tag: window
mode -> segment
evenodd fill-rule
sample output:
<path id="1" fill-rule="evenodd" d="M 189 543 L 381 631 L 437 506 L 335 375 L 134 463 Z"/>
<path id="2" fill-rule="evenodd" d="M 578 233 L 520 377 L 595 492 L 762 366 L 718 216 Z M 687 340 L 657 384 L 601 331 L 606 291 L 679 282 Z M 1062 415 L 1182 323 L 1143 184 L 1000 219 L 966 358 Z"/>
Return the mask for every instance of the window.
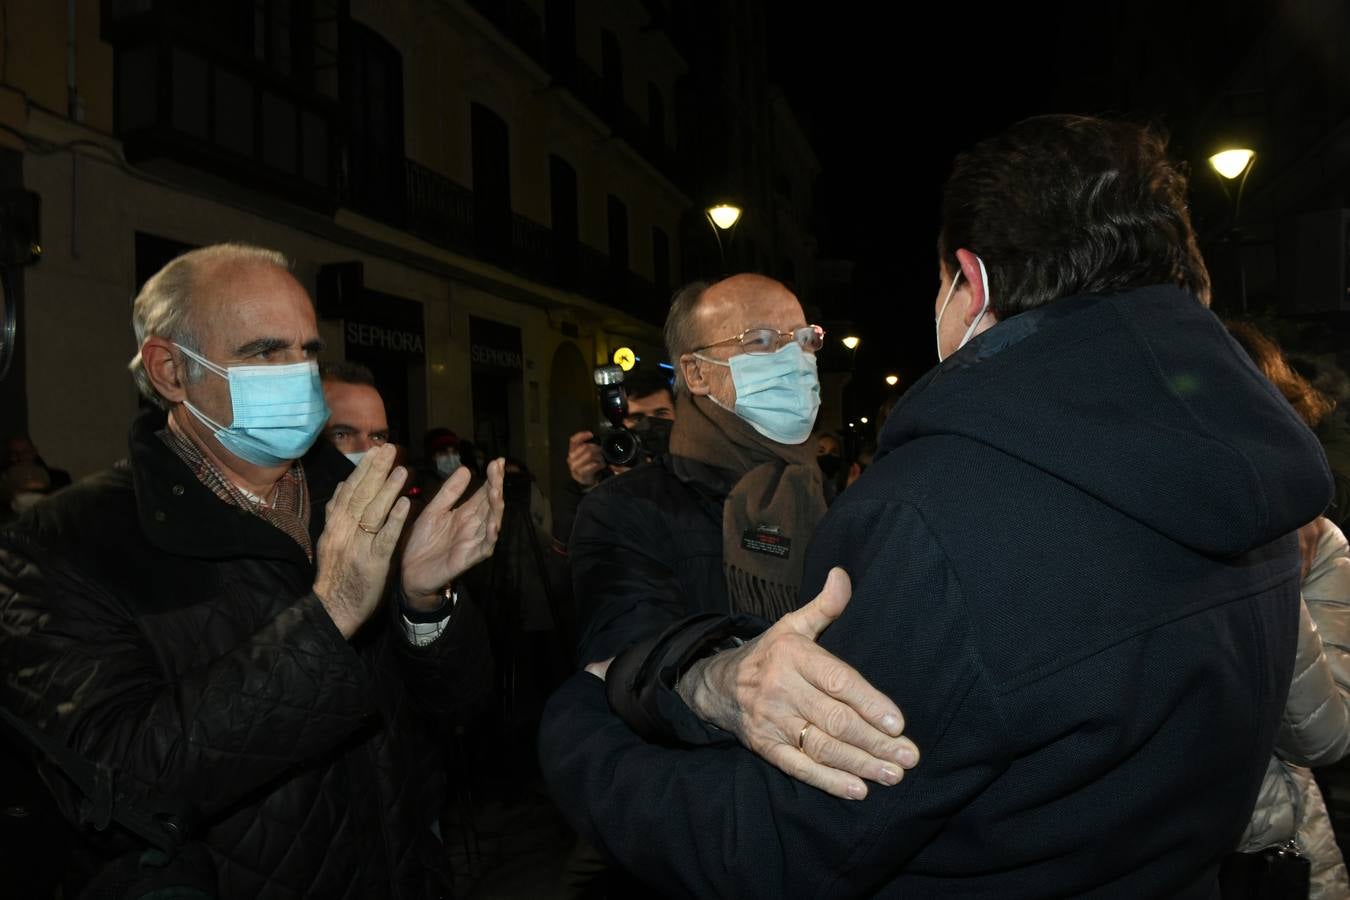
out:
<path id="1" fill-rule="evenodd" d="M 473 103 L 471 109 L 473 194 L 476 231 L 480 251 L 489 259 L 500 262 L 509 257 L 511 244 L 511 195 L 509 161 L 509 132 L 506 123 L 491 110 L 481 104 Z"/>

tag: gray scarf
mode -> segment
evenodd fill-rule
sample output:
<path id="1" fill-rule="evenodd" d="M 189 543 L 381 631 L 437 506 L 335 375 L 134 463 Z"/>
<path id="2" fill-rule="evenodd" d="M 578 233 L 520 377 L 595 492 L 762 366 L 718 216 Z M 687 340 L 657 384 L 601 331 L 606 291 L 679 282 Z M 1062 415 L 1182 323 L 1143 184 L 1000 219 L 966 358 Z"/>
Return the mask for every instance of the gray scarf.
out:
<path id="1" fill-rule="evenodd" d="M 760 435 L 747 422 L 705 398 L 682 394 L 676 402 L 677 414 L 669 445 L 675 474 L 689 481 L 690 470 L 681 471 L 681 459 L 691 460 L 716 472 L 727 494 L 723 508 L 723 566 L 732 609 L 772 621 L 797 608 L 807 544 L 826 510 L 814 443 L 808 441 L 796 446 L 782 445 Z"/>

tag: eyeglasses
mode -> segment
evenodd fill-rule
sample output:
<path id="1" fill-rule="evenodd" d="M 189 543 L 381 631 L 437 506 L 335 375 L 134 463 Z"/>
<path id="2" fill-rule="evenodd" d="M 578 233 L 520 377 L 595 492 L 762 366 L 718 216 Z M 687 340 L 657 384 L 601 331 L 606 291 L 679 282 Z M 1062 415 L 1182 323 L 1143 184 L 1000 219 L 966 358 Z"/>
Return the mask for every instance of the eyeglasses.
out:
<path id="1" fill-rule="evenodd" d="M 803 351 L 812 352 L 818 351 L 823 347 L 825 331 L 821 326 L 812 324 L 801 327 L 792 331 L 780 332 L 770 328 L 755 328 L 749 329 L 736 336 L 698 348 L 695 352 L 721 346 L 739 345 L 743 353 L 751 354 L 771 354 L 783 347 L 789 340 L 797 343 Z"/>

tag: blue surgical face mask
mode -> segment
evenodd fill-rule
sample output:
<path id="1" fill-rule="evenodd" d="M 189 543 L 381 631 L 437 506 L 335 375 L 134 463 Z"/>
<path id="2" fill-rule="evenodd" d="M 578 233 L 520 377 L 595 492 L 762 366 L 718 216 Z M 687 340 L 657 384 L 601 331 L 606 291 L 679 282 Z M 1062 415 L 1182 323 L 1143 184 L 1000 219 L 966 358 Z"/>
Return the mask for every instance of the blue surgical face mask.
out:
<path id="1" fill-rule="evenodd" d="M 980 269 L 984 290 L 984 300 L 980 311 L 975 320 L 970 324 L 956 350 L 960 350 L 972 337 L 984 315 L 990 309 L 991 295 L 989 281 L 984 263 L 980 258 L 975 257 Z M 937 352 L 939 363 L 944 360 L 941 344 L 940 324 L 946 308 L 961 277 L 961 273 L 958 269 L 935 320 L 935 329 L 937 344 Z"/>
<path id="2" fill-rule="evenodd" d="M 461 465 L 461 461 L 458 453 L 450 452 L 449 453 L 439 454 L 434 457 L 434 461 L 436 469 L 439 475 L 444 478 L 450 477 Z"/>
<path id="3" fill-rule="evenodd" d="M 345 453 L 343 454 L 354 466 L 358 466 L 368 451 L 357 452 Z"/>
<path id="4" fill-rule="evenodd" d="M 770 354 L 741 353 L 724 362 L 698 354 L 693 355 L 703 361 L 730 368 L 736 399 L 733 412 L 769 440 L 788 445 L 801 444 L 811 435 L 820 403 L 820 392 L 815 355 L 804 352 L 799 344 L 792 342 Z"/>
<path id="5" fill-rule="evenodd" d="M 189 402 L 183 401 L 189 412 L 210 429 L 223 448 L 240 459 L 258 466 L 276 466 L 302 457 L 313 444 L 329 416 L 322 390 L 317 363 L 313 361 L 284 365 L 247 365 L 225 368 L 215 364 L 188 348 L 175 344 L 186 355 L 228 382 L 233 414 L 232 425 L 224 426 L 212 420 Z"/>

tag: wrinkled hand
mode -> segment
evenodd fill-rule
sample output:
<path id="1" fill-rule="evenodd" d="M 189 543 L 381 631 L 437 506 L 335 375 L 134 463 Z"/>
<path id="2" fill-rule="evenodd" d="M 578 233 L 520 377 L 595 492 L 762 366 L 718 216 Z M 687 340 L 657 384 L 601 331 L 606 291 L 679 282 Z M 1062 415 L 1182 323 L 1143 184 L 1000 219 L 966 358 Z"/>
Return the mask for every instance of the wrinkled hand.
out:
<path id="1" fill-rule="evenodd" d="M 395 457 L 394 446 L 383 446 L 369 451 L 352 474 L 339 485 L 326 507 L 325 525 L 316 549 L 316 579 L 313 590 L 345 638 L 350 638 L 378 605 L 383 593 L 393 554 L 409 512 L 410 501 L 399 496 L 408 473 L 401 467 L 391 470 Z"/>
<path id="2" fill-rule="evenodd" d="M 587 487 L 595 486 L 600 480 L 600 474 L 606 467 L 600 446 L 594 443 L 587 443 L 594 437 L 593 432 L 584 431 L 574 434 L 569 438 L 567 464 L 571 478 L 577 483 Z"/>
<path id="3" fill-rule="evenodd" d="M 491 556 L 500 531 L 504 508 L 503 489 L 504 460 L 500 458 L 488 463 L 486 483 L 471 498 L 458 508 L 453 508 L 472 478 L 468 467 L 461 467 L 449 477 L 415 522 L 402 556 L 401 579 L 406 600 L 412 608 L 429 609 L 440 604 L 440 590 L 468 569 Z"/>
<path id="4" fill-rule="evenodd" d="M 1317 547 L 1329 523 L 1324 517 L 1319 517 L 1298 530 L 1299 545 L 1301 556 L 1301 580 L 1306 580 L 1316 556 Z"/>
<path id="5" fill-rule="evenodd" d="M 677 692 L 699 717 L 735 734 L 745 746 L 794 778 L 841 798 L 860 799 L 868 794 L 864 779 L 891 786 L 918 762 L 918 748 L 901 734 L 904 722 L 899 708 L 874 688 L 856 670 L 816 645 L 817 637 L 844 612 L 851 595 L 851 583 L 842 568 L 831 569 L 823 592 L 801 609 L 788 614 L 751 642 L 694 664 L 677 683 Z"/>

